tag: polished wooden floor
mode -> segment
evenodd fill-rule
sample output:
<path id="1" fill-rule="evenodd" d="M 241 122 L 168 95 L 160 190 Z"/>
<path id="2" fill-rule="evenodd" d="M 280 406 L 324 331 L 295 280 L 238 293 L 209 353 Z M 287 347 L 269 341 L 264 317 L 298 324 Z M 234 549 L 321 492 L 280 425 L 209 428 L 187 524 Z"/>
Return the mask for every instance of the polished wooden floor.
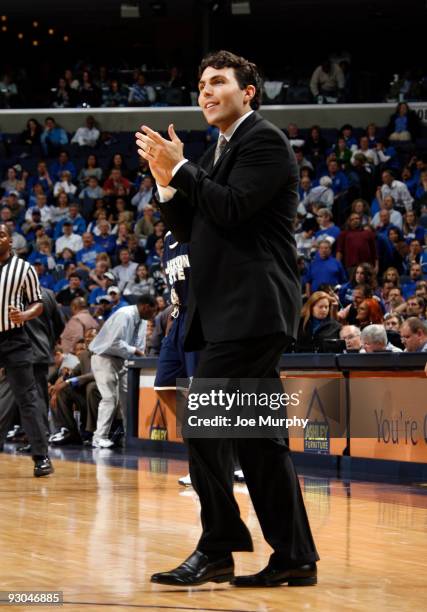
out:
<path id="1" fill-rule="evenodd" d="M 172 568 L 191 552 L 199 535 L 198 502 L 193 490 L 182 490 L 177 484 L 177 476 L 186 472 L 186 463 L 174 460 L 124 457 L 105 450 L 87 451 L 81 456 L 70 457 L 66 452 L 55 459 L 56 475 L 42 479 L 33 479 L 30 458 L 0 453 L 0 590 L 63 590 L 64 609 L 77 611 L 122 610 L 236 611 L 254 612 L 306 610 L 336 611 L 341 610 L 379 611 L 425 610 L 427 599 L 427 491 L 421 488 L 373 483 L 346 483 L 332 479 L 303 476 L 300 480 L 320 556 L 318 587 L 241 590 L 225 585 L 201 587 L 185 590 L 151 584 L 148 579 L 153 572 Z M 262 537 L 244 485 L 236 485 L 236 494 L 244 517 L 254 536 L 255 552 L 235 554 L 238 573 L 258 571 L 265 563 L 270 552 Z M 0 610 L 11 609 L 0 603 Z"/>

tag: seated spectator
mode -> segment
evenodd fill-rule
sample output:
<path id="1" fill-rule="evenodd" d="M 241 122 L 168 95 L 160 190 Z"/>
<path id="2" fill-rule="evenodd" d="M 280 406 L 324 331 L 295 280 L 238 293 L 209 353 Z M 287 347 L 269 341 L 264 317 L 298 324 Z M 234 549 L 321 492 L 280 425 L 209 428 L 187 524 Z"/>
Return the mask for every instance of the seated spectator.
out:
<path id="1" fill-rule="evenodd" d="M 61 336 L 61 346 L 64 352 L 67 353 L 72 352 L 73 348 L 78 340 L 84 337 L 86 333 L 89 329 L 98 329 L 99 325 L 98 321 L 95 320 L 89 312 L 86 301 L 83 297 L 76 297 L 70 302 L 71 317 L 66 324 Z"/>
<path id="2" fill-rule="evenodd" d="M 59 377 L 52 389 L 51 394 L 51 410 L 54 423 L 57 432 L 49 438 L 49 443 L 55 446 L 61 446 L 67 444 L 81 444 L 83 438 L 89 440 L 96 427 L 99 403 L 101 398 L 90 367 L 91 354 L 86 347 L 78 356 L 79 363 L 72 369 L 68 378 Z M 85 335 L 85 346 L 89 344 L 96 335 L 96 330 L 89 330 Z M 80 413 L 80 432 L 74 416 L 76 406 Z"/>
<path id="3" fill-rule="evenodd" d="M 87 292 L 84 288 L 82 283 L 81 278 L 77 272 L 72 272 L 68 277 L 68 285 L 66 285 L 57 293 L 56 298 L 57 302 L 63 306 L 70 306 L 71 303 L 75 298 L 80 297 L 86 299 Z"/>
<path id="4" fill-rule="evenodd" d="M 388 312 L 384 317 L 384 326 L 386 331 L 391 331 L 400 332 L 400 329 L 403 323 L 403 318 L 397 313 L 392 312 Z"/>
<path id="5" fill-rule="evenodd" d="M 313 218 L 306 218 L 302 224 L 302 231 L 295 234 L 296 246 L 298 255 L 304 256 L 309 261 L 315 249 L 315 242 L 314 233 L 318 230 L 318 226 L 317 221 Z"/>
<path id="6" fill-rule="evenodd" d="M 357 320 L 358 309 L 361 303 L 368 298 L 372 298 L 373 294 L 372 288 L 368 284 L 364 283 L 355 286 L 353 290 L 352 302 L 346 306 L 342 309 L 337 312 L 337 317 L 340 322 L 353 325 L 356 324 Z"/>
<path id="7" fill-rule="evenodd" d="M 396 309 L 398 309 L 401 305 L 405 303 L 400 287 L 392 287 L 389 291 L 386 299 L 384 299 L 386 312 L 389 313 L 395 313 Z"/>
<path id="8" fill-rule="evenodd" d="M 408 250 L 408 244 L 404 241 L 402 232 L 396 227 L 390 226 L 387 231 L 387 235 L 388 239 L 392 246 L 392 253 L 393 265 L 400 273 L 404 273 L 404 263 Z M 382 214 L 387 211 L 381 211 Z M 381 228 L 378 228 L 378 231 L 381 231 Z"/>
<path id="9" fill-rule="evenodd" d="M 110 174 L 108 179 L 104 183 L 103 188 L 105 195 L 110 196 L 116 196 L 116 197 L 120 195 L 119 191 L 119 187 L 123 187 L 127 196 L 129 194 L 131 187 L 131 183 L 127 179 L 122 176 L 121 170 L 117 169 L 113 169 Z"/>
<path id="10" fill-rule="evenodd" d="M 354 151 L 352 156 L 351 163 L 355 163 L 354 162 L 355 155 L 359 154 L 363 154 L 366 158 L 369 163 L 374 167 L 379 164 L 379 159 L 377 155 L 376 150 L 372 148 L 370 148 L 369 144 L 369 140 L 367 136 L 362 136 L 359 141 L 359 148 Z"/>
<path id="11" fill-rule="evenodd" d="M 147 89 L 145 76 L 143 73 L 139 73 L 137 77 L 136 82 L 129 88 L 129 92 L 128 101 L 129 106 L 138 106 L 136 107 L 150 106 L 150 98 L 148 89 Z"/>
<path id="12" fill-rule="evenodd" d="M 361 218 L 361 222 L 362 226 L 371 225 L 372 221 L 371 216 L 371 212 L 370 207 L 367 201 L 361 198 L 357 198 L 359 199 L 354 200 L 351 206 L 351 212 L 358 214 Z"/>
<path id="13" fill-rule="evenodd" d="M 336 256 L 337 260 L 342 262 L 351 277 L 352 269 L 361 262 L 367 262 L 376 268 L 377 260 L 377 256 L 375 239 L 375 235 L 372 231 L 364 230 L 361 226 L 361 219 L 359 215 L 352 213 L 348 219 L 346 227 L 340 234 L 337 239 L 337 247 Z"/>
<path id="14" fill-rule="evenodd" d="M 331 245 L 328 240 L 320 240 L 318 244 L 318 251 L 313 260 L 310 264 L 308 270 L 306 277 L 306 295 L 309 296 L 313 292 L 318 291 L 320 285 L 325 284 L 333 286 L 344 283 L 347 279 L 345 271 L 341 263 L 336 260 L 332 255 Z"/>
<path id="15" fill-rule="evenodd" d="M 419 242 L 420 246 L 424 243 L 425 229 L 418 224 L 418 220 L 415 211 L 411 210 L 412 211 L 408 211 L 404 214 L 403 229 L 403 234 L 406 241 L 410 244 L 414 240 Z"/>
<path id="16" fill-rule="evenodd" d="M 393 168 L 398 169 L 400 166 L 397 156 L 397 150 L 392 146 L 387 144 L 386 140 L 382 139 L 379 139 L 375 147 L 376 152 L 379 163 L 379 169 L 382 170 L 386 168 Z"/>
<path id="17" fill-rule="evenodd" d="M 159 238 L 163 239 L 165 234 L 166 230 L 164 222 L 160 220 L 155 222 L 153 232 L 148 238 L 145 247 L 147 253 L 151 253 L 154 249 L 154 246 Z"/>
<path id="18" fill-rule="evenodd" d="M 386 196 L 392 196 L 394 208 L 402 214 L 409 210 L 412 210 L 413 199 L 405 184 L 403 182 L 396 180 L 390 170 L 384 170 L 382 173 L 382 186 L 377 189 L 376 196 L 377 200 L 380 206 Z"/>
<path id="19" fill-rule="evenodd" d="M 406 300 L 409 296 L 414 294 L 416 289 L 416 282 L 423 279 L 422 272 L 422 268 L 420 263 L 414 262 L 410 268 L 409 274 L 410 280 L 402 284 L 402 290 L 403 296 Z"/>
<path id="20" fill-rule="evenodd" d="M 305 153 L 316 168 L 322 161 L 323 161 L 328 147 L 326 140 L 322 136 L 320 127 L 316 125 L 310 128 L 310 132 L 305 144 Z"/>
<path id="21" fill-rule="evenodd" d="M 162 261 L 164 244 L 163 242 L 163 238 L 158 238 L 155 243 L 153 249 L 149 253 L 147 257 L 146 262 L 147 266 L 151 269 L 153 265 L 160 264 Z"/>
<path id="22" fill-rule="evenodd" d="M 134 278 L 138 264 L 130 260 L 130 254 L 128 248 L 122 248 L 119 253 L 118 257 L 120 262 L 119 265 L 115 266 L 112 271 L 118 280 L 118 287 L 121 292 L 128 281 L 132 280 Z"/>
<path id="23" fill-rule="evenodd" d="M 362 330 L 369 325 L 374 324 L 383 324 L 383 314 L 378 300 L 374 298 L 368 298 L 363 300 L 360 304 L 357 309 L 356 321 L 358 326 Z"/>
<path id="24" fill-rule="evenodd" d="M 25 204 L 24 200 L 19 199 L 18 191 L 11 191 L 6 197 L 3 206 L 9 209 L 11 218 L 15 221 L 18 225 L 22 223 L 25 218 Z"/>
<path id="25" fill-rule="evenodd" d="M 127 247 L 129 250 L 130 256 L 133 261 L 139 264 L 145 263 L 146 259 L 146 253 L 144 249 L 139 246 L 138 237 L 134 234 L 128 234 L 128 240 Z"/>
<path id="26" fill-rule="evenodd" d="M 154 179 L 150 176 L 145 176 L 141 182 L 138 192 L 133 196 L 131 200 L 131 204 L 137 209 L 137 214 L 138 218 L 142 216 L 145 207 L 151 202 L 153 195 L 154 183 Z"/>
<path id="27" fill-rule="evenodd" d="M 112 307 L 109 314 L 112 314 L 121 308 L 125 307 L 130 305 L 126 300 L 121 297 L 121 292 L 117 286 L 110 286 L 107 290 L 107 294 L 110 298 Z"/>
<path id="28" fill-rule="evenodd" d="M 290 123 L 287 128 L 286 133 L 292 148 L 303 148 L 305 144 L 304 138 L 300 135 L 298 127 L 295 123 Z"/>
<path id="29" fill-rule="evenodd" d="M 293 147 L 294 152 L 298 167 L 300 171 L 304 168 L 308 168 L 311 171 L 315 170 L 314 169 L 312 164 L 309 160 L 304 157 L 304 153 L 302 148 L 297 147 Z"/>
<path id="30" fill-rule="evenodd" d="M 422 297 L 427 304 L 427 281 L 425 280 L 421 280 L 423 281 L 418 281 L 416 284 L 416 288 L 415 295 L 418 297 Z"/>
<path id="31" fill-rule="evenodd" d="M 76 144 L 79 146 L 95 147 L 97 145 L 100 135 L 100 130 L 97 128 L 94 117 L 90 115 L 85 120 L 86 125 L 78 128 L 71 140 L 71 144 Z"/>
<path id="32" fill-rule="evenodd" d="M 93 82 L 90 73 L 85 69 L 82 74 L 82 80 L 77 91 L 76 100 L 77 106 L 82 107 L 99 107 L 101 103 L 102 95 L 101 91 L 98 88 Z"/>
<path id="33" fill-rule="evenodd" d="M 79 205 L 73 202 L 69 206 L 68 215 L 65 220 L 72 224 L 73 233 L 81 235 L 86 231 L 86 223 L 79 211 Z M 61 234 L 63 223 L 64 225 L 65 221 L 59 221 L 55 227 L 54 234 L 54 238 Z"/>
<path id="34" fill-rule="evenodd" d="M 377 127 L 375 123 L 371 123 L 367 126 L 365 134 L 368 139 L 369 147 L 370 148 L 375 149 L 376 145 L 378 141 L 377 132 Z"/>
<path id="35" fill-rule="evenodd" d="M 347 170 L 349 167 L 352 160 L 353 155 L 351 149 L 347 147 L 346 141 L 343 137 L 339 137 L 337 143 L 333 150 L 335 154 L 336 158 L 341 170 Z"/>
<path id="36" fill-rule="evenodd" d="M 332 183 L 331 187 L 336 197 L 344 192 L 348 190 L 349 184 L 347 177 L 344 172 L 340 170 L 337 161 L 332 158 L 327 164 L 328 176 L 332 179 Z"/>
<path id="37" fill-rule="evenodd" d="M 68 144 L 68 136 L 64 129 L 58 126 L 52 117 L 47 117 L 45 120 L 45 126 L 40 138 L 41 146 L 44 154 L 48 156 L 52 155 L 64 146 Z M 51 173 L 53 178 L 57 177 Z"/>
<path id="38" fill-rule="evenodd" d="M 331 211 L 325 208 L 320 208 L 317 213 L 317 219 L 319 226 L 319 230 L 315 232 L 314 236 L 319 245 L 319 240 L 325 240 L 329 242 L 331 246 L 334 244 L 337 238 L 340 233 L 340 229 L 333 223 L 333 217 Z"/>
<path id="39" fill-rule="evenodd" d="M 18 96 L 18 89 L 16 83 L 13 82 L 12 75 L 8 73 L 4 73 L 2 78 L 0 82 L 0 108 L 7 108 L 5 109 L 13 108 L 16 103 Z"/>
<path id="40" fill-rule="evenodd" d="M 332 98 L 338 100 L 343 96 L 345 84 L 345 80 L 343 72 L 339 65 L 331 62 L 329 59 L 326 59 L 316 68 L 312 74 L 310 81 L 310 89 L 313 96 L 319 104 L 328 101 L 328 98 Z"/>
<path id="41" fill-rule="evenodd" d="M 361 336 L 362 348 L 359 353 L 393 352 L 402 352 L 402 349 L 395 346 L 390 342 L 388 340 L 386 331 L 383 325 L 379 324 L 373 324 L 365 327 L 361 332 Z"/>
<path id="42" fill-rule="evenodd" d="M 350 149 L 352 153 L 358 148 L 358 144 L 353 132 L 353 126 L 350 124 L 344 124 L 339 131 L 339 138 L 343 138 L 346 143 L 346 147 Z"/>
<path id="43" fill-rule="evenodd" d="M 314 213 L 314 208 L 316 204 L 320 208 L 326 208 L 330 211 L 332 211 L 334 200 L 334 193 L 332 187 L 332 179 L 326 175 L 320 178 L 318 186 L 311 188 L 303 202 L 302 202 L 307 212 Z"/>
<path id="44" fill-rule="evenodd" d="M 417 115 L 415 111 L 411 110 L 406 102 L 400 102 L 397 106 L 395 113 L 390 118 L 387 128 L 387 134 L 390 141 L 395 142 L 406 142 L 415 140 L 418 136 L 420 131 L 420 123 Z"/>
<path id="45" fill-rule="evenodd" d="M 134 230 L 141 244 L 145 245 L 148 236 L 152 234 L 154 230 L 154 207 L 151 205 L 146 205 L 143 212 L 143 216 L 137 222 Z"/>
<path id="46" fill-rule="evenodd" d="M 331 312 L 332 298 L 326 292 L 318 291 L 312 294 L 304 305 L 301 312 L 301 316 L 295 348 L 295 352 L 323 352 L 323 340 L 339 339 L 339 333 L 341 326 L 338 322 L 330 316 Z"/>
<path id="47" fill-rule="evenodd" d="M 128 237 L 130 233 L 131 229 L 129 224 L 121 222 L 117 224 L 116 245 L 116 251 L 119 252 L 123 248 L 127 248 L 128 244 Z"/>
<path id="48" fill-rule="evenodd" d="M 57 87 L 52 89 L 51 94 L 52 92 L 50 105 L 55 108 L 67 108 L 75 106 L 76 99 L 75 90 L 71 89 L 66 80 L 62 76 L 58 80 Z"/>
<path id="49" fill-rule="evenodd" d="M 62 172 L 66 171 L 70 172 L 73 181 L 77 175 L 76 169 L 74 163 L 70 161 L 68 153 L 65 151 L 61 151 L 58 156 L 57 161 L 53 162 L 49 170 L 51 179 L 55 181 L 61 180 Z"/>
<path id="50" fill-rule="evenodd" d="M 96 177 L 96 178 L 100 184 L 102 177 L 102 170 L 99 166 L 97 158 L 95 154 L 91 153 L 87 157 L 85 165 L 80 171 L 78 177 L 78 182 L 81 189 L 87 186 L 91 177 Z"/>
<path id="51" fill-rule="evenodd" d="M 405 352 L 418 352 L 427 353 L 427 325 L 425 321 L 421 321 L 419 318 L 411 317 L 403 323 L 400 331 L 402 340 L 405 347 Z"/>
<path id="52" fill-rule="evenodd" d="M 353 303 L 353 292 L 355 288 L 360 285 L 365 284 L 369 286 L 373 292 L 376 290 L 377 286 L 375 270 L 370 263 L 362 263 L 355 267 L 349 281 L 343 284 L 339 290 L 339 301 L 342 307 L 345 308 Z"/>
<path id="53" fill-rule="evenodd" d="M 407 187 L 409 192 L 410 192 L 411 196 L 414 196 L 417 186 L 417 179 L 412 176 L 412 172 L 411 167 L 407 165 L 402 168 L 401 175 L 401 179 Z"/>
<path id="54" fill-rule="evenodd" d="M 32 152 L 33 145 L 34 146 L 40 145 L 40 139 L 42 131 L 42 127 L 38 121 L 34 118 L 30 118 L 27 122 L 25 128 L 21 134 L 20 140 L 22 144 L 28 145 L 29 149 L 29 152 Z"/>
<path id="55" fill-rule="evenodd" d="M 339 335 L 340 339 L 345 341 L 346 348 L 345 353 L 354 353 L 359 352 L 362 347 L 361 334 L 361 330 L 357 326 L 353 325 L 344 325 L 341 329 Z"/>
<path id="56" fill-rule="evenodd" d="M 28 191 L 35 191 L 35 185 L 40 185 L 42 192 L 48 195 L 53 189 L 53 181 L 48 171 L 46 163 L 42 161 L 37 164 L 37 168 L 36 175 L 29 178 L 27 185 Z M 56 180 L 55 176 L 53 180 Z"/>
<path id="57" fill-rule="evenodd" d="M 111 227 L 106 219 L 101 219 L 98 223 L 97 227 L 98 231 L 94 231 L 95 237 L 95 243 L 105 252 L 109 255 L 113 254 L 116 248 L 116 237 L 111 234 Z"/>
<path id="58" fill-rule="evenodd" d="M 39 194 L 37 197 L 35 206 L 27 210 L 25 216 L 25 220 L 30 223 L 33 218 L 33 214 L 36 212 L 40 212 L 40 221 L 47 231 L 51 228 L 52 218 L 52 208 L 47 205 L 47 197 L 43 194 Z"/>
<path id="59" fill-rule="evenodd" d="M 89 272 L 91 269 L 95 268 L 97 255 L 103 251 L 102 247 L 95 243 L 92 233 L 86 232 L 82 236 L 83 248 L 76 252 L 76 262 L 78 267 L 85 270 Z"/>
<path id="60" fill-rule="evenodd" d="M 60 192 L 57 197 L 55 202 L 55 206 L 51 206 L 52 223 L 54 227 L 59 223 L 65 220 L 69 215 L 69 196 L 64 192 Z"/>
<path id="61" fill-rule="evenodd" d="M 100 296 L 106 296 L 108 288 L 115 285 L 116 281 L 115 275 L 105 267 L 105 271 L 100 275 L 101 265 L 106 262 L 98 261 L 94 271 L 90 275 L 89 287 L 91 290 L 88 301 L 91 306 L 100 302 L 96 302 Z"/>
<path id="62" fill-rule="evenodd" d="M 53 276 L 46 270 L 43 262 L 40 258 L 36 258 L 33 264 L 37 274 L 39 281 L 40 285 L 45 288 L 52 290 L 54 289 L 55 282 Z"/>
<path id="63" fill-rule="evenodd" d="M 56 271 L 57 281 L 54 288 L 54 292 L 57 294 L 64 288 L 69 287 L 69 277 L 73 274 L 77 272 L 77 267 L 74 261 L 71 259 L 62 264 L 58 264 L 57 263 L 55 273 Z M 64 252 L 68 250 L 65 248 Z"/>
<path id="64" fill-rule="evenodd" d="M 77 190 L 77 186 L 72 183 L 72 179 L 71 174 L 67 169 L 61 173 L 60 180 L 55 183 L 53 193 L 54 197 L 56 197 L 63 192 L 69 195 L 73 196 Z"/>
<path id="65" fill-rule="evenodd" d="M 408 297 L 405 304 L 402 306 L 405 306 L 404 310 L 403 310 L 405 318 L 413 317 L 417 317 L 421 319 L 425 319 L 425 309 L 426 303 L 423 297 L 418 296 L 415 294 Z M 398 307 L 397 312 L 402 313 L 402 309 Z"/>
<path id="66" fill-rule="evenodd" d="M 75 264 L 75 254 L 69 247 L 63 249 L 62 253 L 56 255 L 56 259 L 57 269 L 64 269 L 67 265 L 71 263 Z"/>
<path id="67" fill-rule="evenodd" d="M 387 195 L 381 200 L 380 205 L 380 210 L 374 216 L 372 220 L 371 225 L 376 229 L 381 226 L 384 227 L 384 221 L 381 221 L 381 211 L 385 210 L 389 212 L 388 219 L 389 217 L 389 223 L 398 228 L 402 230 L 403 224 L 403 219 L 401 213 L 394 209 L 394 201 L 393 196 Z"/>
<path id="68" fill-rule="evenodd" d="M 154 280 L 149 277 L 149 272 L 147 266 L 144 264 L 139 264 L 136 269 L 136 273 L 134 278 L 127 282 L 125 286 L 124 285 L 123 295 L 137 295 L 148 294 L 154 297 L 155 293 Z"/>
<path id="69" fill-rule="evenodd" d="M 83 248 L 83 242 L 81 236 L 78 234 L 73 233 L 73 225 L 72 221 L 66 219 L 62 224 L 62 229 L 63 235 L 58 238 L 55 243 L 55 248 L 57 255 L 60 255 L 64 249 L 69 248 L 73 253 L 77 253 L 81 249 Z"/>
<path id="70" fill-rule="evenodd" d="M 127 106 L 128 95 L 128 91 L 125 87 L 121 85 L 117 79 L 112 79 L 110 85 L 109 90 L 103 94 L 102 105 L 104 107 L 123 107 Z"/>
<path id="71" fill-rule="evenodd" d="M 10 218 L 6 223 L 10 233 L 12 241 L 12 249 L 17 256 L 24 257 L 28 252 L 28 246 L 27 242 L 25 238 L 22 234 L 17 231 L 16 227 L 16 223 L 14 219 Z"/>
<path id="72" fill-rule="evenodd" d="M 83 188 L 79 194 L 79 198 L 82 202 L 82 215 L 85 221 L 89 222 L 92 218 L 92 214 L 95 208 L 96 202 L 102 199 L 104 194 L 103 189 L 99 186 L 97 176 L 91 176 L 88 181 L 88 185 Z"/>
<path id="73" fill-rule="evenodd" d="M 21 182 L 18 177 L 16 167 L 12 166 L 7 169 L 6 179 L 0 183 L 0 187 L 4 190 L 6 196 L 10 192 L 17 192 L 19 196 L 19 187 Z"/>

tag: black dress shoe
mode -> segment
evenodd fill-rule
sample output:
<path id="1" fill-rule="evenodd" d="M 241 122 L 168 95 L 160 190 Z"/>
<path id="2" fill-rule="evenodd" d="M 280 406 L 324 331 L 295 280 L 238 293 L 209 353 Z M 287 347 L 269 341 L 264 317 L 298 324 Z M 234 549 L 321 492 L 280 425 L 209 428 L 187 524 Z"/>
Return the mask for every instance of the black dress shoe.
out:
<path id="1" fill-rule="evenodd" d="M 188 587 L 203 584 L 210 581 L 218 583 L 229 582 L 234 578 L 234 562 L 231 553 L 217 554 L 208 555 L 196 549 L 180 566 L 171 571 L 153 574 L 151 578 L 151 582 L 169 585 Z"/>
<path id="2" fill-rule="evenodd" d="M 17 447 L 16 451 L 19 453 L 31 453 L 32 449 L 32 448 L 31 444 L 27 444 L 23 446 Z"/>
<path id="3" fill-rule="evenodd" d="M 311 586 L 317 584 L 317 568 L 316 563 L 309 563 L 296 568 L 288 569 L 279 568 L 269 564 L 269 565 L 258 573 L 253 575 L 241 576 L 237 576 L 232 580 L 232 584 L 237 587 L 268 587 L 277 586 L 286 583 L 290 586 Z"/>
<path id="4" fill-rule="evenodd" d="M 50 460 L 48 456 L 38 455 L 33 456 L 34 466 L 34 476 L 39 477 L 46 476 L 53 473 L 54 469 Z"/>

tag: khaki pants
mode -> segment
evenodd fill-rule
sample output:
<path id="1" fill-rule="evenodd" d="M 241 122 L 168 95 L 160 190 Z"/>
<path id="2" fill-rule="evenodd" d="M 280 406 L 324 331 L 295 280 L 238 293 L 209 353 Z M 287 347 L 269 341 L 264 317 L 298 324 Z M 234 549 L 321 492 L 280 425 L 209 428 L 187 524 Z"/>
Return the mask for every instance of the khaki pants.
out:
<path id="1" fill-rule="evenodd" d="M 119 400 L 121 405 L 124 429 L 126 430 L 127 387 L 127 369 L 122 358 L 105 355 L 97 355 L 93 354 L 91 360 L 91 366 L 101 398 L 98 408 L 98 415 L 96 431 L 94 432 L 93 441 L 98 441 L 101 439 L 107 439 L 116 411 Z"/>

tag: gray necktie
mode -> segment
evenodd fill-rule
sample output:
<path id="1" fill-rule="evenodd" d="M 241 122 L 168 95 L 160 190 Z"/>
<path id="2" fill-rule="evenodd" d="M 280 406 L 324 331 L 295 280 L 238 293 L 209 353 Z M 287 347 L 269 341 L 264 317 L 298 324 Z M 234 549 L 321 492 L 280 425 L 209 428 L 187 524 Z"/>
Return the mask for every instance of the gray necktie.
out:
<path id="1" fill-rule="evenodd" d="M 214 162 L 215 166 L 221 156 L 227 144 L 227 140 L 225 136 L 221 135 L 218 140 L 217 145 L 215 151 Z"/>

